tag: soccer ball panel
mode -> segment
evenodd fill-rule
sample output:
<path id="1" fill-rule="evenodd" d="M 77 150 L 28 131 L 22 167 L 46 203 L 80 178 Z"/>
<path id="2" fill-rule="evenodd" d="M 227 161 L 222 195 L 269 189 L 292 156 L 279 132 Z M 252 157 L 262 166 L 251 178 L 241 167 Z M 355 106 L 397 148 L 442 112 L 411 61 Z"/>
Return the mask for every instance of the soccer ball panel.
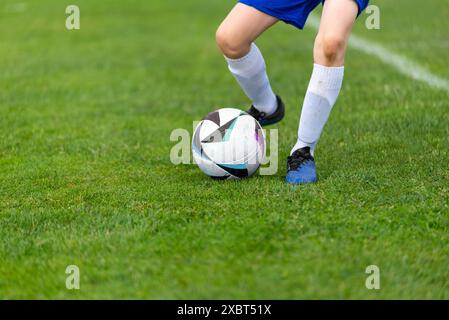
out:
<path id="1" fill-rule="evenodd" d="M 258 122 L 252 117 L 244 112 L 237 109 L 225 108 L 210 113 L 200 122 L 195 130 L 192 142 L 193 156 L 200 169 L 206 174 L 219 179 L 232 178 L 242 178 L 250 176 L 257 170 L 264 158 L 265 154 L 265 138 L 262 130 Z"/>
<path id="2" fill-rule="evenodd" d="M 243 112 L 240 110 L 232 108 L 225 108 L 215 111 L 219 113 L 220 121 L 220 126 L 222 126 L 224 125 L 233 119 L 234 119 L 240 116 Z"/>
<path id="3" fill-rule="evenodd" d="M 193 159 L 204 173 L 209 176 L 218 178 L 221 177 L 229 177 L 230 175 L 227 171 L 221 168 L 215 163 L 208 158 L 203 154 L 198 153 L 197 151 L 193 151 Z"/>

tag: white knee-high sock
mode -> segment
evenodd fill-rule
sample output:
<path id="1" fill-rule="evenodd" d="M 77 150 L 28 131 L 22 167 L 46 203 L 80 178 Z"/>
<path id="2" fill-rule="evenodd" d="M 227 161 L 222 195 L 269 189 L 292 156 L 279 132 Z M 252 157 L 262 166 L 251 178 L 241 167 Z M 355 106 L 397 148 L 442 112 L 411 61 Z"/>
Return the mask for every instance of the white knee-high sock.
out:
<path id="1" fill-rule="evenodd" d="M 344 74 L 344 67 L 330 67 L 314 64 L 314 67 L 308 89 L 305 97 L 300 119 L 297 142 L 293 148 L 291 154 L 298 149 L 309 146 L 312 154 L 319 139 L 322 131 L 329 117 L 331 110 L 337 99 L 341 88 Z"/>
<path id="2" fill-rule="evenodd" d="M 228 63 L 229 69 L 236 79 L 245 93 L 250 99 L 253 105 L 256 109 L 269 115 L 275 112 L 277 108 L 277 99 L 271 87 L 266 71 L 266 65 L 263 57 L 260 51 L 256 45 L 252 42 L 250 51 L 247 55 L 239 59 L 232 59 L 225 57 Z"/>

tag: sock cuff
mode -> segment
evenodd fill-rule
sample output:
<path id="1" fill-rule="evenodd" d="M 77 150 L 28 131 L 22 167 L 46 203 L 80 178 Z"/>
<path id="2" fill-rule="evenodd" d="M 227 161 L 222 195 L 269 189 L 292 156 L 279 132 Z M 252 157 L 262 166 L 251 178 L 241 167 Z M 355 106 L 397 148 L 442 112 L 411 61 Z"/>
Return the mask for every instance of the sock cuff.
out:
<path id="1" fill-rule="evenodd" d="M 225 56 L 225 58 L 228 64 L 229 69 L 233 74 L 245 77 L 250 77 L 254 75 L 264 69 L 265 69 L 265 62 L 261 53 L 259 49 L 254 42 L 252 43 L 248 54 L 240 58 L 236 59 L 232 59 Z"/>
<path id="2" fill-rule="evenodd" d="M 316 91 L 320 92 L 324 89 L 325 90 L 339 90 L 342 84 L 344 73 L 344 66 L 338 67 L 328 67 L 317 64 L 314 64 L 314 66 L 310 82 L 310 86 L 312 91 Z"/>

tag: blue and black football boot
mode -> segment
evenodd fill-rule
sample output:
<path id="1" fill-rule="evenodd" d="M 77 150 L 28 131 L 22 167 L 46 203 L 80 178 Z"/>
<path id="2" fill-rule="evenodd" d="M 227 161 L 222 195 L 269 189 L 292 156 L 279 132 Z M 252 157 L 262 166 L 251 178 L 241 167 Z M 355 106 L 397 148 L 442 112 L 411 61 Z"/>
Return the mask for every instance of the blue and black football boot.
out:
<path id="1" fill-rule="evenodd" d="M 290 156 L 288 157 L 287 164 L 287 169 L 286 182 L 290 184 L 304 184 L 313 183 L 317 182 L 317 177 L 315 161 L 313 157 L 310 152 L 310 147 L 305 147 L 297 150 Z"/>

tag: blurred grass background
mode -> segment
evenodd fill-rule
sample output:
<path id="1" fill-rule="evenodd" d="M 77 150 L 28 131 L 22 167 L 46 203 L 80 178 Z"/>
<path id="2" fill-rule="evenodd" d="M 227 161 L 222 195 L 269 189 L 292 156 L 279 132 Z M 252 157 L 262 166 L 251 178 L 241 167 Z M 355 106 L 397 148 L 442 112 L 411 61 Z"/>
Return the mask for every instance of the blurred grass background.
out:
<path id="1" fill-rule="evenodd" d="M 81 10 L 81 30 L 65 30 L 65 7 L 73 2 L 52 0 L 2 1 L 0 12 L 0 298 L 256 298 L 260 299 L 339 298 L 449 298 L 449 230 L 448 93 L 409 79 L 372 57 L 349 48 L 343 92 L 316 150 L 320 181 L 317 185 L 295 188 L 283 184 L 284 162 L 278 175 L 224 183 L 207 179 L 195 166 L 173 166 L 169 159 L 171 131 L 176 128 L 192 129 L 192 121 L 219 107 L 247 107 L 248 102 L 237 86 L 214 43 L 215 30 L 235 1 L 204 0 L 100 1 L 76 0 Z M 353 33 L 412 59 L 442 77 L 448 78 L 449 20 L 449 1 L 380 0 L 371 2 L 381 7 L 382 30 L 367 30 L 364 26 L 365 15 L 361 16 Z M 298 116 L 311 71 L 311 52 L 315 31 L 309 28 L 301 32 L 282 23 L 267 32 L 258 43 L 265 55 L 274 89 L 287 100 L 287 119 L 279 126 L 281 162 L 296 139 Z M 365 288 L 365 268 L 373 263 L 381 269 L 381 291 L 370 291 Z M 77 264 L 81 271 L 81 291 L 65 289 L 65 266 Z"/>

